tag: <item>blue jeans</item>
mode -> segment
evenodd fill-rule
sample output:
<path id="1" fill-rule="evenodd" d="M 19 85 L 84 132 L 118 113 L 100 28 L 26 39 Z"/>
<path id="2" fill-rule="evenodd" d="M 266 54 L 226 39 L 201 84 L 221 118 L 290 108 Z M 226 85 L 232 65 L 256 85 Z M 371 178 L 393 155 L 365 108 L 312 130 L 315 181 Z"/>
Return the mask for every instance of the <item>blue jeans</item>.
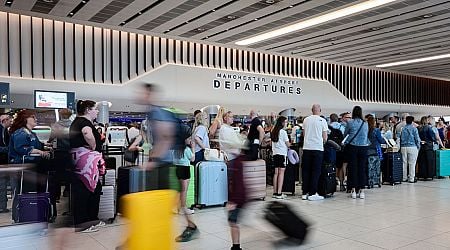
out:
<path id="1" fill-rule="evenodd" d="M 321 173 L 321 168 L 323 160 L 324 152 L 316 150 L 303 150 L 302 174 L 302 191 L 303 195 L 313 195 L 317 193 L 318 185 L 319 178 Z"/>

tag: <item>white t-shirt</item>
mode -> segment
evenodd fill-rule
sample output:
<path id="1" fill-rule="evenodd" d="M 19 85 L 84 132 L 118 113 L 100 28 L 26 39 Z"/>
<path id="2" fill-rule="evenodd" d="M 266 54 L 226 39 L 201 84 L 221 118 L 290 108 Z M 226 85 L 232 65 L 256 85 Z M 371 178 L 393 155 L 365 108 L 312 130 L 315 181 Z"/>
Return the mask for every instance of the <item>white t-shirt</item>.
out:
<path id="1" fill-rule="evenodd" d="M 194 140 L 196 135 L 197 136 L 201 139 L 202 143 L 205 148 L 210 148 L 208 133 L 207 128 L 203 125 L 199 125 L 194 132 L 195 132 L 194 136 Z M 200 144 L 195 143 L 195 152 L 198 152 L 203 149 L 198 145 Z"/>
<path id="2" fill-rule="evenodd" d="M 303 125 L 304 131 L 304 143 L 303 150 L 315 150 L 322 151 L 324 150 L 323 146 L 324 142 L 323 140 L 322 133 L 328 131 L 328 126 L 326 120 L 317 115 L 312 115 L 304 119 Z"/>
<path id="3" fill-rule="evenodd" d="M 272 149 L 273 155 L 280 155 L 287 156 L 288 148 L 286 144 L 287 141 L 289 141 L 289 139 L 287 135 L 287 132 L 283 129 L 282 128 L 279 132 L 279 138 L 278 142 L 272 142 Z"/>

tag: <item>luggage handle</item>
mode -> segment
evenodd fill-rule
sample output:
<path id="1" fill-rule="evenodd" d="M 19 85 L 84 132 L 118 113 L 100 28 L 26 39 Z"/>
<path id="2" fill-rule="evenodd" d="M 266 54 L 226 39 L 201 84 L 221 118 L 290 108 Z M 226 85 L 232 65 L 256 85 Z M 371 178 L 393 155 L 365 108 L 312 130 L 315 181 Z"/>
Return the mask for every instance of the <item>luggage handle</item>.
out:
<path id="1" fill-rule="evenodd" d="M 24 170 L 22 170 L 21 173 L 20 191 L 20 195 L 22 195 L 23 187 L 23 182 Z M 46 185 L 46 194 L 48 191 L 48 178 L 47 176 Z M 26 155 L 23 155 L 22 160 L 22 164 L 25 164 L 25 159 Z M 38 154 L 30 154 L 30 156 L 41 156 Z M 36 192 L 29 192 L 32 193 L 38 193 Z"/>

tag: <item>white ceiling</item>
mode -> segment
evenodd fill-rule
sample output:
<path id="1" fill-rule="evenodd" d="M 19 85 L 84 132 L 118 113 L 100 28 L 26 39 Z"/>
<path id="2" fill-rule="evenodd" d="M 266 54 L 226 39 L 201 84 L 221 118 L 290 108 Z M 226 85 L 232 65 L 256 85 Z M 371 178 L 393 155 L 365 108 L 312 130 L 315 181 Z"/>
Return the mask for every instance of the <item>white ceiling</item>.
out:
<path id="1" fill-rule="evenodd" d="M 183 39 L 200 40 L 235 46 L 234 42 L 302 20 L 361 2 L 363 0 L 271 0 L 252 0 L 91 0 L 84 4 L 79 0 L 14 0 L 9 8 L 3 0 L 0 9 L 12 12 L 29 13 L 37 15 L 46 14 L 65 20 L 80 21 L 94 25 L 105 25 L 119 26 L 133 32 L 150 32 L 156 34 L 165 34 Z M 303 30 L 248 46 L 254 49 L 358 65 L 371 66 L 392 62 L 450 53 L 450 0 L 397 0 L 390 4 L 358 14 L 339 19 Z M 388 69 L 441 78 L 450 79 L 450 59 L 439 60 L 393 67 Z M 75 10 L 74 15 L 70 17 L 70 13 Z"/>

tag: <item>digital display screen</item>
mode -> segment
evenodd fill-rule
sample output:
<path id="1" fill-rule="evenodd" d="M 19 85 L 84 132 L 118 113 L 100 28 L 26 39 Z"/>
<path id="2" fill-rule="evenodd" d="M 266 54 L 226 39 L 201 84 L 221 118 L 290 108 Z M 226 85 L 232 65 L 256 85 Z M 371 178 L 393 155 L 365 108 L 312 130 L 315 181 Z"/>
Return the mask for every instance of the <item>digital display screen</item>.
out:
<path id="1" fill-rule="evenodd" d="M 74 98 L 74 93 L 72 92 L 61 92 L 49 91 L 35 90 L 34 96 L 35 104 L 35 108 L 45 108 L 60 109 L 67 108 L 71 109 L 73 108 Z"/>

